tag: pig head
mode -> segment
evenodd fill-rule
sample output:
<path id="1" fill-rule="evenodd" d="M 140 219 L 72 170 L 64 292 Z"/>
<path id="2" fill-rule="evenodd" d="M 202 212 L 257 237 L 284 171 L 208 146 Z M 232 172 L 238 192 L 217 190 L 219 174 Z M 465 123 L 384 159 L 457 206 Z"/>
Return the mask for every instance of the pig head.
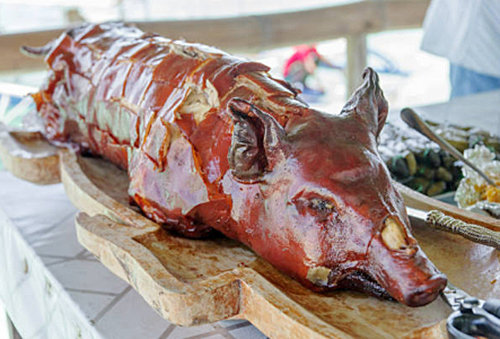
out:
<path id="1" fill-rule="evenodd" d="M 278 268 L 294 277 L 306 286 L 319 291 L 341 288 L 354 289 L 382 297 L 391 297 L 409 306 L 421 306 L 433 301 L 446 284 L 446 279 L 427 258 L 411 234 L 409 222 L 401 196 L 393 187 L 389 173 L 377 150 L 377 138 L 384 124 L 388 110 L 387 103 L 379 86 L 377 73 L 368 68 L 363 75 L 363 83 L 337 116 L 325 114 L 309 108 L 293 116 L 284 124 L 279 124 L 273 112 L 266 112 L 244 100 L 233 99 L 229 104 L 234 126 L 228 157 L 230 170 L 224 181 L 224 189 L 232 195 L 232 218 L 240 226 L 233 236 L 248 245 Z"/>

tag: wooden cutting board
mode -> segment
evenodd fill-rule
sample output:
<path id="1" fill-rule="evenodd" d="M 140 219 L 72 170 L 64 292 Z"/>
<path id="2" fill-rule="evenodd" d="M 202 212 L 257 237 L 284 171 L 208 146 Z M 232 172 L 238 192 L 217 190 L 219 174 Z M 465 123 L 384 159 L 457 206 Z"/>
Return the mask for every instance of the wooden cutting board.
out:
<path id="1" fill-rule="evenodd" d="M 128 180 L 126 173 L 101 159 L 85 158 L 66 150 L 59 150 L 60 176 L 70 200 L 82 211 L 75 219 L 79 241 L 107 267 L 135 288 L 158 313 L 175 324 L 188 326 L 232 318 L 247 319 L 270 338 L 447 338 L 445 320 L 451 311 L 440 298 L 425 307 L 411 308 L 395 302 L 380 300 L 352 291 L 337 291 L 324 294 L 314 293 L 278 271 L 245 246 L 223 237 L 206 240 L 190 240 L 170 234 L 142 215 L 128 204 L 127 188 Z M 413 224 L 413 232 L 425 252 L 441 271 L 446 274 L 451 282 L 477 297 L 486 298 L 500 295 L 500 252 L 486 246 L 475 244 L 458 236 L 434 230 L 424 225 Z M 414 207 L 419 208 L 431 206 L 493 228 L 498 227 L 498 221 L 451 207 L 430 198 L 424 198 L 402 189 L 406 201 Z M 31 162 L 46 166 L 47 157 L 31 157 L 25 152 L 16 152 L 17 147 L 25 147 L 23 141 L 4 131 L 0 136 L 0 155 L 4 163 Z M 22 170 L 24 179 L 40 183 L 38 175 L 26 175 L 26 170 Z M 57 165 L 44 170 L 58 173 Z M 16 176 L 16 166 L 8 166 Z"/>

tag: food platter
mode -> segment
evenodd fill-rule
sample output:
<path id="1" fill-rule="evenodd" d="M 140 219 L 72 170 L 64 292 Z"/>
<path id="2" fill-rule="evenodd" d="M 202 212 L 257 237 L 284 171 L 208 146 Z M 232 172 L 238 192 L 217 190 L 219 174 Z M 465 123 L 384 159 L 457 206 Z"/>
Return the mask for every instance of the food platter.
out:
<path id="1" fill-rule="evenodd" d="M 162 316 L 175 324 L 189 326 L 235 318 L 247 319 L 271 338 L 293 337 L 298 338 L 373 338 L 404 337 L 447 338 L 444 321 L 450 312 L 441 298 L 424 307 L 412 308 L 390 301 L 381 300 L 356 292 L 340 291 L 323 294 L 314 293 L 287 276 L 283 275 L 245 246 L 221 236 L 205 240 L 191 240 L 170 234 L 129 205 L 127 193 L 128 178 L 124 172 L 104 160 L 79 156 L 70 150 L 56 149 L 34 135 L 27 133 L 10 133 L 4 129 L 0 137 L 1 157 L 7 168 L 23 179 L 42 184 L 53 183 L 59 176 L 71 201 L 81 211 L 75 220 L 79 242 L 97 257 L 112 272 L 126 281 Z M 413 231 L 422 248 L 439 269 L 446 274 L 451 282 L 478 297 L 486 298 L 500 295 L 500 254 L 494 249 L 473 243 L 454 235 L 434 230 L 424 225 L 413 224 Z M 496 220 L 467 212 L 399 187 L 408 205 L 418 208 L 438 208 L 463 219 L 497 228 L 498 224 Z M 36 139 L 37 149 L 28 147 Z M 44 172 L 35 169 L 44 168 Z"/>

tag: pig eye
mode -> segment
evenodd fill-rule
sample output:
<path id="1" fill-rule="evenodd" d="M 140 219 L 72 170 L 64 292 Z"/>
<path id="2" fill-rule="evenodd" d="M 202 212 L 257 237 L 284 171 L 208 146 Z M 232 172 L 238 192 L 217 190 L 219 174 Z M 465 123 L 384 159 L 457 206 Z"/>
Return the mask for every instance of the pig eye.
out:
<path id="1" fill-rule="evenodd" d="M 331 213 L 335 211 L 335 207 L 333 203 L 327 200 L 320 198 L 313 198 L 309 200 L 309 207 L 314 210 L 322 214 L 327 214 Z"/>
<path id="2" fill-rule="evenodd" d="M 338 213 L 335 204 L 329 199 L 328 199 L 315 195 L 312 196 L 307 194 L 301 194 L 297 197 L 292 200 L 296 207 L 299 213 L 303 215 L 311 215 L 316 217 L 322 220 L 327 220 L 332 216 L 336 217 Z"/>

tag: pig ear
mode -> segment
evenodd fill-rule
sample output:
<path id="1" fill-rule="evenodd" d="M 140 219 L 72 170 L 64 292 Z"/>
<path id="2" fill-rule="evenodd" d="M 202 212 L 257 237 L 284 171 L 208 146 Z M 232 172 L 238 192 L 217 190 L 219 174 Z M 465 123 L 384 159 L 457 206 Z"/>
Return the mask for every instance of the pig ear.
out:
<path id="1" fill-rule="evenodd" d="M 379 86 L 379 79 L 377 74 L 373 69 L 368 67 L 363 71 L 363 83 L 354 93 L 341 111 L 341 114 L 346 114 L 361 118 L 368 126 L 371 131 L 378 137 L 385 123 L 388 112 L 388 105 L 382 91 Z"/>
<path id="2" fill-rule="evenodd" d="M 234 124 L 231 144 L 228 155 L 229 165 L 234 176 L 243 181 L 251 182 L 256 181 L 266 172 L 271 171 L 277 162 L 282 159 L 283 151 L 282 143 L 285 136 L 285 131 L 272 116 L 260 110 L 250 103 L 241 99 L 232 99 L 228 104 L 229 111 L 231 114 Z"/>

